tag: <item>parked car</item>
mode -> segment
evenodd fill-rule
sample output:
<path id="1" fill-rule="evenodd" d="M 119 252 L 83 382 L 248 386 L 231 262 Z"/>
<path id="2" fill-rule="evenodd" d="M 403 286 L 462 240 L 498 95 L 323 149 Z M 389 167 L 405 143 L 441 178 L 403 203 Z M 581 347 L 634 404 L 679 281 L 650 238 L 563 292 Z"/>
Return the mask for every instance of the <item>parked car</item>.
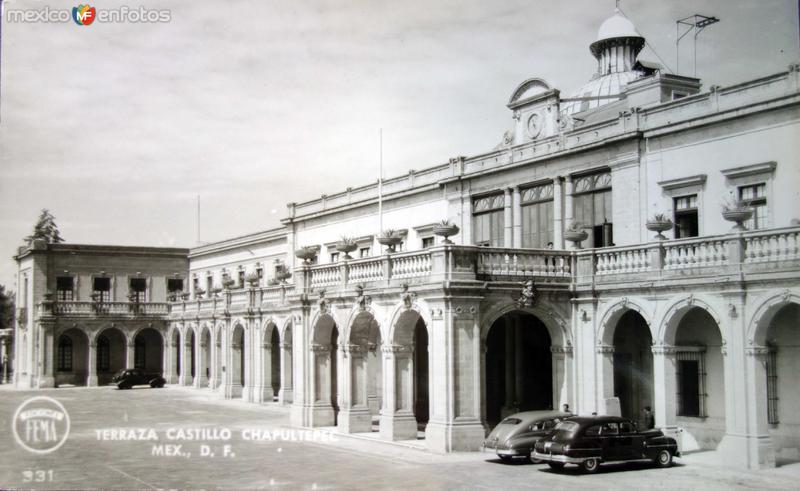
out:
<path id="1" fill-rule="evenodd" d="M 543 437 L 550 434 L 558 423 L 573 415 L 562 411 L 529 411 L 517 413 L 509 416 L 502 420 L 490 433 L 484 441 L 483 447 L 485 451 L 495 451 L 502 460 L 509 461 L 513 458 L 518 457 L 529 458 L 536 442 Z"/>
<path id="2" fill-rule="evenodd" d="M 567 464 L 576 464 L 582 467 L 584 471 L 591 473 L 596 471 L 601 462 L 647 460 L 652 461 L 660 467 L 670 467 L 674 457 L 680 457 L 676 440 L 666 436 L 658 429 L 639 430 L 636 423 L 629 419 L 613 416 L 572 417 L 558 424 L 550 436 L 540 439 L 536 444 L 532 457 L 547 462 L 549 466 L 555 469 L 561 469 Z"/>
<path id="3" fill-rule="evenodd" d="M 119 390 L 129 389 L 136 385 L 149 385 L 154 388 L 160 388 L 164 386 L 166 381 L 161 375 L 160 373 L 149 373 L 139 369 L 124 369 L 119 371 L 112 377 L 112 382 L 116 384 Z"/>

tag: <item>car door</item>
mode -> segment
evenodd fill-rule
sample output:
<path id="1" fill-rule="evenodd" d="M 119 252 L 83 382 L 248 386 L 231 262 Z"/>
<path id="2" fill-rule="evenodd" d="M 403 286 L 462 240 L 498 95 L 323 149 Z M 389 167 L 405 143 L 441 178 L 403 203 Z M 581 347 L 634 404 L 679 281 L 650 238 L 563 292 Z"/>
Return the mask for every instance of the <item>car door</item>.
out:
<path id="1" fill-rule="evenodd" d="M 621 457 L 621 448 L 619 440 L 619 427 L 617 422 L 607 422 L 602 425 L 601 431 L 601 435 L 603 450 L 603 460 L 619 460 Z"/>
<path id="2" fill-rule="evenodd" d="M 638 432 L 638 430 L 635 424 L 631 422 L 624 422 L 620 424 L 620 431 L 621 443 L 624 447 L 624 458 L 629 459 L 638 459 L 643 458 L 644 436 Z"/>

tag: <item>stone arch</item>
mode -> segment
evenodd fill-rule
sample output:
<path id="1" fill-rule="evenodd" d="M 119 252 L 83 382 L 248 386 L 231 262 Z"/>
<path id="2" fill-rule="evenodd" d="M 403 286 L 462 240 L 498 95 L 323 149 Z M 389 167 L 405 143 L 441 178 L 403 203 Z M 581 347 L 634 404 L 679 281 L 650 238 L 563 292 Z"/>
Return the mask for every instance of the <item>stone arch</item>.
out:
<path id="1" fill-rule="evenodd" d="M 723 344 L 726 342 L 726 336 L 722 329 L 721 317 L 711 305 L 711 303 L 703 298 L 690 294 L 675 301 L 666 308 L 662 317 L 657 336 L 654 337 L 655 344 L 662 345 L 673 345 L 675 341 L 675 336 L 680 322 L 687 313 L 694 308 L 699 308 L 707 312 L 715 322 L 720 332 Z"/>
<path id="2" fill-rule="evenodd" d="M 294 326 L 292 316 L 288 316 L 284 321 L 279 333 L 281 345 L 281 355 L 280 359 L 281 369 L 281 375 L 280 388 L 278 394 L 278 401 L 282 404 L 287 404 L 293 402 L 294 368 L 293 361 L 294 357 L 293 326 Z"/>
<path id="3" fill-rule="evenodd" d="M 753 313 L 747 326 L 747 333 L 746 338 L 749 345 L 762 346 L 766 346 L 768 329 L 775 315 L 784 307 L 790 304 L 795 304 L 800 305 L 800 295 L 787 289 L 779 293 L 774 293 L 770 295 L 760 303 Z"/>
<path id="4" fill-rule="evenodd" d="M 133 331 L 130 342 L 134 344 L 134 368 L 138 368 L 143 369 L 148 372 L 153 372 L 164 373 L 164 354 L 166 350 L 166 344 L 162 330 L 149 326 L 139 327 Z"/>
<path id="5" fill-rule="evenodd" d="M 138 326 L 130 333 L 130 341 L 134 341 L 139 333 L 147 329 L 151 329 L 155 331 L 160 336 L 162 343 L 166 344 L 168 339 L 169 339 L 168 335 L 172 328 L 167 329 L 166 335 L 163 329 L 158 328 L 151 324 L 146 325 Z"/>
<path id="6" fill-rule="evenodd" d="M 421 318 L 428 331 L 429 339 L 431 335 L 431 311 L 427 303 L 421 299 L 416 298 L 407 304 L 405 302 L 397 305 L 393 308 L 389 316 L 390 320 L 386 327 L 387 331 L 384 338 L 387 343 L 395 343 L 397 326 L 402 316 L 412 311 Z"/>
<path id="7" fill-rule="evenodd" d="M 84 385 L 88 384 L 89 366 L 89 350 L 90 336 L 85 330 L 75 325 L 71 325 L 57 330 L 55 339 L 56 345 L 55 368 L 55 386 L 70 385 Z"/>
<path id="8" fill-rule="evenodd" d="M 482 316 L 481 323 L 481 342 L 485 343 L 490 329 L 495 322 L 506 314 L 515 311 L 523 312 L 535 316 L 544 324 L 548 331 L 554 347 L 571 347 L 573 344 L 569 325 L 564 318 L 555 308 L 550 308 L 549 304 L 541 303 L 532 307 L 520 307 L 518 303 L 510 300 L 496 304 L 492 307 Z"/>
<path id="9" fill-rule="evenodd" d="M 123 330 L 113 325 L 100 328 L 94 336 L 96 359 L 95 367 L 98 385 L 106 385 L 110 383 L 114 373 L 126 367 L 127 360 L 128 338 Z"/>
<path id="10" fill-rule="evenodd" d="M 627 312 L 632 310 L 636 312 L 643 318 L 649 329 L 653 340 L 657 334 L 653 332 L 651 317 L 641 305 L 636 301 L 627 298 L 623 298 L 609 305 L 601 316 L 597 328 L 596 338 L 599 344 L 609 346 L 613 345 L 613 339 L 617 324 L 621 317 Z"/>

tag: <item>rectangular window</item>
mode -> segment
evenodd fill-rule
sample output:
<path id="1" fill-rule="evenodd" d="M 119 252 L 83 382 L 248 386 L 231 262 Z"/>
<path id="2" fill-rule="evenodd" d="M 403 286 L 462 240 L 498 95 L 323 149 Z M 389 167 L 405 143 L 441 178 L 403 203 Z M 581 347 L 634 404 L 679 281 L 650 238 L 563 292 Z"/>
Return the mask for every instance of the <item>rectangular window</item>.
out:
<path id="1" fill-rule="evenodd" d="M 503 247 L 504 243 L 504 194 L 498 194 L 474 199 L 473 202 L 473 244 L 482 246 Z"/>
<path id="2" fill-rule="evenodd" d="M 768 227 L 768 215 L 766 191 L 766 183 L 752 185 L 739 187 L 739 199 L 747 203 L 754 210 L 753 217 L 743 224 L 750 230 L 760 229 Z"/>
<path id="3" fill-rule="evenodd" d="M 244 288 L 245 286 L 245 272 L 243 269 L 238 271 L 237 276 L 238 274 L 238 283 L 240 288 Z"/>
<path id="4" fill-rule="evenodd" d="M 706 417 L 705 402 L 705 352 L 698 350 L 680 351 L 677 354 L 677 377 L 677 410 L 679 416 L 700 417 Z"/>
<path id="5" fill-rule="evenodd" d="M 57 371 L 68 372 L 72 371 L 72 340 L 68 337 L 62 335 L 59 341 L 57 361 Z"/>
<path id="6" fill-rule="evenodd" d="M 167 279 L 167 291 L 170 293 L 179 293 L 183 291 L 183 279 L 177 278 L 179 279 Z M 195 278 L 195 287 L 197 287 L 197 278 Z"/>
<path id="7" fill-rule="evenodd" d="M 57 294 L 56 297 L 57 301 L 72 301 L 74 298 L 74 277 L 70 276 L 64 277 L 57 277 L 56 282 L 56 290 Z"/>
<path id="8" fill-rule="evenodd" d="M 698 217 L 697 198 L 697 194 L 680 197 L 674 199 L 674 212 L 675 234 L 675 238 L 695 237 L 699 235 Z"/>
<path id="9" fill-rule="evenodd" d="M 199 278 L 195 276 L 195 277 L 192 278 L 192 285 L 193 283 L 192 291 L 195 292 L 200 288 L 200 282 Z"/>
<path id="10" fill-rule="evenodd" d="M 263 278 L 263 267 L 259 265 L 256 269 L 256 274 L 259 280 Z"/>
<path id="11" fill-rule="evenodd" d="M 574 220 L 583 224 L 589 235 L 583 246 L 596 247 L 604 247 L 613 245 L 612 203 L 611 186 L 611 175 L 609 171 L 574 178 L 574 186 L 575 194 L 573 199 L 574 207 Z"/>
<path id="12" fill-rule="evenodd" d="M 424 237 L 423 236 L 421 246 L 422 244 L 422 249 L 426 249 L 434 246 L 435 244 L 434 237 Z"/>
<path id="13" fill-rule="evenodd" d="M 132 301 L 137 302 L 145 302 L 146 298 L 147 280 L 144 278 L 130 278 L 129 282 L 130 296 Z"/>
<path id="14" fill-rule="evenodd" d="M 109 302 L 111 297 L 110 298 L 111 288 L 111 279 L 107 277 L 94 277 L 93 280 L 93 300 L 101 302 Z"/>
<path id="15" fill-rule="evenodd" d="M 340 255 L 340 253 L 338 252 L 331 252 L 330 255 L 330 262 L 333 263 L 338 262 Z"/>
<path id="16" fill-rule="evenodd" d="M 213 276 L 209 274 L 206 278 L 206 291 L 210 296 L 212 289 L 213 291 Z"/>
<path id="17" fill-rule="evenodd" d="M 363 258 L 370 257 L 370 247 L 363 247 L 359 249 L 359 257 Z"/>
<path id="18" fill-rule="evenodd" d="M 779 424 L 778 405 L 777 352 L 773 349 L 768 353 L 766 366 L 767 386 L 767 401 L 768 423 L 771 424 Z"/>
<path id="19" fill-rule="evenodd" d="M 553 207 L 553 182 L 522 189 L 520 193 L 521 203 L 521 220 L 522 248 L 546 248 L 548 244 L 553 242 L 554 232 Z"/>

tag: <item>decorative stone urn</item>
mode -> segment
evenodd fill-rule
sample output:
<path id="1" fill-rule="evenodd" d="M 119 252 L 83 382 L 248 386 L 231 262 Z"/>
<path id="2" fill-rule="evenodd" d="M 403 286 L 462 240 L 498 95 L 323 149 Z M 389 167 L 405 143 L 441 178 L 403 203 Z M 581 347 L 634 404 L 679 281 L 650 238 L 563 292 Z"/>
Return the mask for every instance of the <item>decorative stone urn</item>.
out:
<path id="1" fill-rule="evenodd" d="M 386 252 L 388 253 L 392 253 L 396 251 L 396 246 L 402 242 L 402 238 L 399 233 L 395 230 L 391 229 L 386 229 L 377 237 L 377 241 L 382 245 L 387 247 Z"/>
<path id="2" fill-rule="evenodd" d="M 253 271 L 252 271 L 246 275 L 245 280 L 251 287 L 257 287 L 260 281 L 260 279 L 257 273 Z"/>
<path id="3" fill-rule="evenodd" d="M 228 278 L 223 280 L 222 285 L 224 289 L 229 290 L 234 288 L 235 282 L 232 278 Z"/>
<path id="4" fill-rule="evenodd" d="M 352 239 L 346 238 L 342 238 L 337 242 L 335 246 L 337 251 L 344 253 L 343 259 L 352 259 L 349 253 L 354 251 L 359 247 Z"/>
<path id="5" fill-rule="evenodd" d="M 588 233 L 584 230 L 582 230 L 582 225 L 578 224 L 574 224 L 564 231 L 564 239 L 573 243 L 576 249 L 581 249 L 581 242 L 588 238 Z"/>
<path id="6" fill-rule="evenodd" d="M 728 221 L 735 222 L 735 226 L 731 230 L 743 231 L 746 230 L 743 223 L 751 218 L 754 212 L 753 208 L 739 208 L 735 209 L 724 209 L 722 213 L 723 218 Z"/>
<path id="7" fill-rule="evenodd" d="M 201 299 L 205 293 L 206 293 L 204 289 L 197 287 L 194 292 L 195 296 L 197 299 Z"/>
<path id="8" fill-rule="evenodd" d="M 668 230 L 670 230 L 673 226 L 673 222 L 668 218 L 661 214 L 659 214 L 654 217 L 646 222 L 646 228 L 651 231 L 658 233 L 654 238 L 660 240 L 665 240 L 668 238 L 661 233 Z"/>
<path id="9" fill-rule="evenodd" d="M 458 226 L 449 222 L 445 220 L 433 226 L 433 233 L 438 236 L 444 237 L 443 244 L 453 244 L 453 242 L 449 240 L 449 237 L 457 234 L 460 230 Z"/>
<path id="10" fill-rule="evenodd" d="M 319 246 L 303 246 L 295 251 L 295 256 L 302 260 L 303 260 L 303 264 L 310 264 L 316 257 L 319 251 Z"/>

